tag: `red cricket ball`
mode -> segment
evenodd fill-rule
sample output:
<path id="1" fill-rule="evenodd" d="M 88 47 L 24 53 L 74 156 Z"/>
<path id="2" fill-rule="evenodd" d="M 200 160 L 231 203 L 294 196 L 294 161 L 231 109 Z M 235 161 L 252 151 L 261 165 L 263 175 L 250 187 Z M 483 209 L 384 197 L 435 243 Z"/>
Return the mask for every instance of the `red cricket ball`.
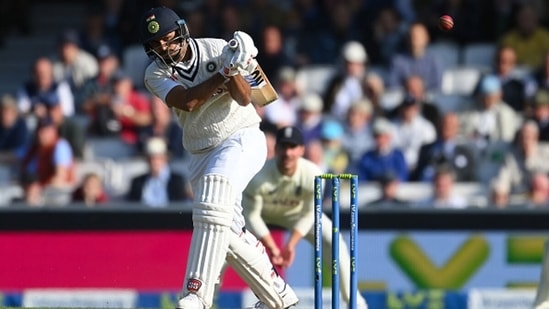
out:
<path id="1" fill-rule="evenodd" d="M 439 19 L 439 28 L 444 31 L 448 31 L 452 29 L 454 26 L 454 21 L 452 17 L 448 15 L 441 15 Z"/>

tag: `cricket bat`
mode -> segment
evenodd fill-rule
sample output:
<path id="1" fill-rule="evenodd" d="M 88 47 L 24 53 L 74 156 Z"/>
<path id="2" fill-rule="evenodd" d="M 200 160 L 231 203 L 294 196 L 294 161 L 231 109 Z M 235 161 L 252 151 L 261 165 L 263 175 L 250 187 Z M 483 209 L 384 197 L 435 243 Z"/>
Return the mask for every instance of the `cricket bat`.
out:
<path id="1" fill-rule="evenodd" d="M 252 103 L 258 106 L 262 107 L 267 105 L 275 101 L 278 97 L 277 93 L 268 78 L 259 64 L 258 62 L 256 68 L 250 75 L 245 76 L 245 79 L 250 83 L 251 89 Z M 229 45 L 232 49 L 236 49 L 238 46 L 238 42 L 233 39 L 229 41 Z M 257 62 L 256 58 L 252 60 Z"/>

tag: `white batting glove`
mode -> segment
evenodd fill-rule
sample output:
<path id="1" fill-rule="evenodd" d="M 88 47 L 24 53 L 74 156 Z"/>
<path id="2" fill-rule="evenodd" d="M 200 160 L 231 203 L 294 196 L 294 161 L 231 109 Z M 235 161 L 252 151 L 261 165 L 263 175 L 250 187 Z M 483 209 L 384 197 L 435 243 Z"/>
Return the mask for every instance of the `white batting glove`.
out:
<path id="1" fill-rule="evenodd" d="M 248 71 L 248 67 L 251 63 L 253 59 L 257 56 L 258 50 L 254 43 L 252 38 L 247 33 L 240 31 L 235 31 L 232 39 L 229 45 L 233 46 L 236 45 L 235 51 L 234 60 L 233 64 L 240 67 L 243 70 Z M 231 45 L 235 40 L 236 44 L 232 44 Z"/>
<path id="2" fill-rule="evenodd" d="M 235 54 L 236 50 L 231 48 L 227 44 L 223 49 L 220 59 L 221 68 L 220 68 L 219 72 L 226 77 L 229 77 L 234 76 L 240 73 L 239 68 L 239 67 L 234 65 L 233 63 L 235 58 Z"/>

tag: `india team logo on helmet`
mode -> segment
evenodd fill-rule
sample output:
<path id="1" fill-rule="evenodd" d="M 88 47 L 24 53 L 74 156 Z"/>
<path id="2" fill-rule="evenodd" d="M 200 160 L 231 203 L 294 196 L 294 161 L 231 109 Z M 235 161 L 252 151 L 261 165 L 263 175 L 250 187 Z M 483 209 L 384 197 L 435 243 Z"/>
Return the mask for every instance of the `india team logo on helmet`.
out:
<path id="1" fill-rule="evenodd" d="M 150 15 L 146 20 L 147 23 L 148 21 L 147 29 L 151 34 L 155 34 L 159 31 L 160 27 L 159 23 L 155 20 L 155 15 Z"/>

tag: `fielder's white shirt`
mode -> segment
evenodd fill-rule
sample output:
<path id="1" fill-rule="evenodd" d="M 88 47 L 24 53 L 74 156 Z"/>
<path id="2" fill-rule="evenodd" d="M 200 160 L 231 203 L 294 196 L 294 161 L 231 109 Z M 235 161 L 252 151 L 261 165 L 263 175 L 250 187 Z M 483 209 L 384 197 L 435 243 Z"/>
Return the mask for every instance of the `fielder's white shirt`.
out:
<path id="1" fill-rule="evenodd" d="M 183 145 L 186 150 L 192 153 L 197 153 L 209 150 L 218 145 L 239 129 L 252 126 L 258 125 L 261 120 L 253 105 L 241 106 L 230 96 L 226 86 L 222 84 L 207 102 L 194 111 L 188 112 L 179 109 L 173 108 L 183 130 Z M 201 39 L 190 39 L 188 48 L 192 50 L 192 58 L 185 62 L 180 62 L 174 67 L 165 68 L 160 66 L 155 62 L 151 63 L 147 68 L 145 72 L 144 84 L 151 93 L 165 101 L 167 95 L 171 89 L 179 85 L 188 88 L 198 85 L 218 73 L 222 65 L 221 55 L 223 47 L 227 44 L 226 40 L 213 38 L 203 38 Z"/>
<path id="2" fill-rule="evenodd" d="M 260 239 L 270 233 L 267 224 L 274 224 L 292 230 L 297 230 L 302 235 L 307 235 L 314 224 L 314 177 L 323 173 L 319 167 L 310 161 L 300 157 L 297 169 L 294 175 L 290 177 L 281 174 L 276 167 L 276 158 L 267 161 L 261 171 L 255 175 L 244 191 L 243 202 L 244 213 L 248 229 Z"/>

